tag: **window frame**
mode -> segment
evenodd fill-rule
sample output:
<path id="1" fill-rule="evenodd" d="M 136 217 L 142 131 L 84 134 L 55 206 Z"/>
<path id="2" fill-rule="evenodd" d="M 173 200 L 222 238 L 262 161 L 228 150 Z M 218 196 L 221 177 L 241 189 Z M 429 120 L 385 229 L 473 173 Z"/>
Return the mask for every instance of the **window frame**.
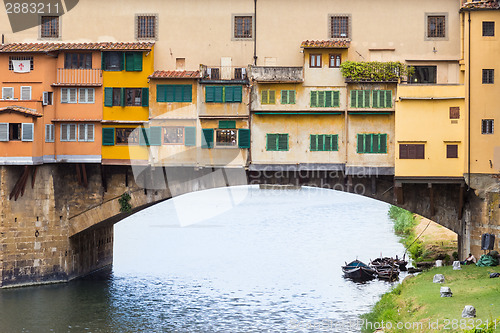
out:
<path id="1" fill-rule="evenodd" d="M 44 39 L 57 40 L 61 38 L 61 16 L 47 15 L 43 15 L 39 16 L 39 39 Z M 51 19 L 57 18 L 57 26 L 55 29 L 52 27 L 48 27 L 49 31 L 49 35 L 46 34 L 46 29 L 48 28 L 43 26 L 49 22 L 44 22 L 45 17 L 46 18 L 53 18 Z"/>
<path id="2" fill-rule="evenodd" d="M 358 133 L 356 136 L 356 152 L 359 154 L 388 154 L 389 147 L 388 146 L 388 133 Z M 375 136 L 379 136 L 379 147 L 376 149 L 374 149 L 374 140 Z M 367 142 L 366 136 L 370 136 L 370 150 L 366 149 L 366 140 Z M 361 151 L 359 144 L 361 136 L 362 138 L 363 146 Z M 385 145 L 382 145 L 382 137 L 385 141 Z M 385 146 L 385 150 L 381 148 Z"/>
<path id="3" fill-rule="evenodd" d="M 310 53 L 309 56 L 309 68 L 322 68 L 322 54 L 320 53 Z M 319 59 L 319 63 L 318 65 L 318 61 Z M 314 59 L 316 60 L 313 60 Z"/>
<path id="4" fill-rule="evenodd" d="M 8 123 L 8 141 L 22 141 L 22 123 Z M 13 138 L 14 133 L 18 133 L 17 134 L 16 138 Z M 16 131 L 12 130 L 17 127 Z"/>
<path id="5" fill-rule="evenodd" d="M 260 100 L 262 105 L 275 105 L 276 103 L 276 90 L 272 89 L 261 89 L 260 94 Z"/>
<path id="6" fill-rule="evenodd" d="M 20 98 L 19 100 L 29 101 L 32 100 L 32 86 L 21 86 L 20 89 Z M 23 87 L 26 92 L 26 87 L 29 94 L 29 98 L 23 98 Z"/>
<path id="7" fill-rule="evenodd" d="M 412 65 L 410 66 L 415 68 L 415 72 L 413 75 L 409 76 L 407 83 L 410 84 L 437 84 L 437 65 Z M 414 81 L 413 78 L 417 79 L 417 69 L 423 70 L 425 69 L 429 69 L 431 68 L 433 69 L 433 73 L 427 73 L 429 78 L 433 77 L 433 82 L 429 81 L 430 80 L 425 81 L 425 80 L 418 81 Z M 420 73 L 419 72 L 419 76 L 422 74 L 425 76 L 426 73 Z"/>
<path id="8" fill-rule="evenodd" d="M 296 104 L 296 90 L 290 89 L 285 89 L 280 91 L 280 103 L 283 105 L 292 105 Z"/>
<path id="9" fill-rule="evenodd" d="M 340 107 L 340 90 L 311 90 L 310 95 L 309 106 L 312 108 L 336 108 Z M 327 97 L 331 92 L 331 105 L 327 104 L 328 99 Z M 339 98 L 334 98 L 336 94 Z M 320 103 L 322 101 L 325 103 Z M 337 104 L 334 102 L 337 101 Z M 314 104 L 313 102 L 314 99 Z"/>
<path id="10" fill-rule="evenodd" d="M 495 35 L 495 21 L 482 21 L 482 36 L 485 37 L 494 37 Z"/>
<path id="11" fill-rule="evenodd" d="M 447 40 L 449 35 L 448 23 L 449 21 L 448 17 L 448 13 L 444 12 L 439 12 L 441 13 L 425 13 L 425 40 Z M 442 36 L 437 36 L 439 28 L 436 25 L 436 36 L 431 36 L 430 23 L 431 25 L 431 19 L 437 19 L 439 18 L 443 18 L 444 20 L 443 29 L 444 31 Z"/>
<path id="12" fill-rule="evenodd" d="M 61 88 L 60 93 L 60 103 L 63 104 L 77 104 L 78 102 L 78 88 Z M 71 95 L 70 91 L 74 91 L 73 90 L 75 91 L 74 98 L 75 96 L 74 100 L 75 101 L 71 100 Z M 67 91 L 67 99 L 63 99 L 64 93 L 63 95 L 63 91 Z"/>
<path id="13" fill-rule="evenodd" d="M 81 142 L 94 142 L 95 140 L 95 128 L 94 124 L 84 123 L 79 123 L 77 127 L 78 131 L 77 136 L 78 141 Z M 81 126 L 85 127 L 84 128 L 84 137 L 85 138 L 81 139 Z M 92 139 L 89 139 L 89 128 L 93 129 L 92 130 Z"/>
<path id="14" fill-rule="evenodd" d="M 406 159 L 413 160 L 417 159 L 420 160 L 425 160 L 425 143 L 400 143 L 398 148 L 399 150 L 399 159 L 401 159 L 408 160 Z M 411 152 L 410 150 L 411 147 L 415 151 Z M 410 153 L 415 153 L 412 157 Z M 406 148 L 406 153 L 404 149 L 401 148 Z"/>
<path id="15" fill-rule="evenodd" d="M 255 19 L 254 14 L 249 13 L 247 14 L 244 13 L 240 14 L 232 14 L 232 21 L 231 19 L 232 26 L 231 39 L 234 41 L 245 41 L 254 40 L 255 36 Z M 250 36 L 238 36 L 236 35 L 237 31 L 237 26 L 236 28 L 237 20 L 239 19 L 246 18 L 250 17 L 251 26 L 250 31 Z"/>
<path id="16" fill-rule="evenodd" d="M 2 100 L 15 100 L 15 91 L 14 87 L 2 87 Z M 6 95 L 5 91 L 7 91 L 7 90 L 11 92 L 11 98 L 6 98 L 5 94 Z"/>
<path id="17" fill-rule="evenodd" d="M 337 151 L 339 150 L 338 139 L 338 134 L 310 134 L 310 147 L 309 147 L 311 152 L 330 152 Z M 327 147 L 327 143 L 326 145 L 328 138 L 330 142 L 330 149 L 326 149 Z M 322 143 L 321 146 L 321 150 L 319 146 L 320 141 Z M 313 144 L 314 139 L 316 141 L 314 145 Z"/>
<path id="18" fill-rule="evenodd" d="M 342 58 L 340 53 L 330 53 L 329 56 L 329 68 L 340 68 L 340 66 L 342 63 Z M 333 61 L 333 66 L 332 63 L 332 59 Z"/>
<path id="19" fill-rule="evenodd" d="M 78 96 L 77 101 L 78 99 L 78 104 L 95 104 L 95 88 L 78 88 Z M 84 98 L 83 102 L 82 100 L 82 90 L 85 91 Z M 89 100 L 89 96 L 90 96 L 89 92 L 92 92 L 91 97 L 92 95 L 92 98 L 90 102 Z"/>
<path id="20" fill-rule="evenodd" d="M 130 145 L 132 146 L 139 145 L 140 137 L 139 131 L 135 131 L 136 129 L 137 128 L 117 127 L 115 128 L 114 129 L 114 145 Z M 126 137 L 126 142 L 122 142 L 122 136 L 120 136 L 120 140 L 118 139 L 119 137 L 119 133 L 122 132 L 126 132 L 123 134 L 128 134 Z M 133 139 L 131 143 L 130 141 L 131 137 Z"/>
<path id="21" fill-rule="evenodd" d="M 45 127 L 45 142 L 51 143 L 55 142 L 55 125 L 53 124 L 46 124 Z M 48 136 L 46 135 L 49 134 Z"/>
<path id="22" fill-rule="evenodd" d="M 92 63 L 93 57 L 91 52 L 66 52 L 64 55 L 64 69 L 92 69 Z"/>
<path id="23" fill-rule="evenodd" d="M 449 159 L 454 158 L 458 159 L 459 158 L 458 151 L 458 144 L 454 143 L 452 144 L 446 144 L 446 158 Z"/>
<path id="24" fill-rule="evenodd" d="M 142 88 L 125 88 L 125 99 L 124 106 L 127 107 L 142 107 Z M 129 92 L 133 92 L 133 96 L 131 96 L 132 100 L 131 104 L 128 103 Z M 137 97 L 137 92 L 139 92 L 139 97 Z M 137 104 L 137 100 L 139 100 L 139 104 Z"/>
<path id="25" fill-rule="evenodd" d="M 494 119 L 482 119 L 481 122 L 481 134 L 489 135 L 494 134 Z"/>
<path id="26" fill-rule="evenodd" d="M 482 69 L 482 84 L 494 84 L 494 69 Z"/>
<path id="27" fill-rule="evenodd" d="M 219 148 L 239 148 L 238 145 L 238 130 L 235 128 L 230 129 L 228 128 L 217 128 L 213 130 L 215 131 L 214 135 L 214 147 Z M 233 141 L 229 144 L 221 144 L 219 141 L 219 133 L 221 132 L 233 132 L 229 134 L 231 135 L 230 136 L 234 134 L 234 141 Z"/>
<path id="28" fill-rule="evenodd" d="M 289 151 L 290 147 L 289 143 L 290 137 L 288 133 L 267 133 L 266 136 L 266 151 Z M 276 149 L 270 149 L 269 144 L 270 136 L 276 136 L 274 137 L 275 139 L 274 140 L 276 144 Z M 280 136 L 286 136 L 286 148 L 284 148 L 280 147 Z"/>
<path id="29" fill-rule="evenodd" d="M 60 142 L 77 142 L 78 138 L 78 127 L 76 123 L 61 123 L 60 128 Z M 71 139 L 70 134 L 71 134 L 71 130 L 70 130 L 73 125 L 75 129 L 74 133 L 75 135 L 74 139 Z M 62 138 L 64 137 L 63 134 L 64 130 L 63 130 L 66 126 L 66 134 L 67 138 L 65 139 Z"/>
<path id="30" fill-rule="evenodd" d="M 9 71 L 13 71 L 14 69 L 13 65 L 12 60 L 30 60 L 30 71 L 33 71 L 34 69 L 34 57 L 32 56 L 9 56 L 9 63 L 8 67 Z"/>
<path id="31" fill-rule="evenodd" d="M 343 40 L 352 38 L 352 29 L 351 24 L 352 26 L 352 21 L 351 14 L 343 14 L 339 13 L 337 14 L 329 14 L 328 17 L 328 34 L 329 38 L 334 39 L 341 39 Z M 344 18 L 347 22 L 347 26 L 345 30 L 345 36 L 341 36 L 344 32 L 342 28 L 342 24 L 340 25 L 339 32 L 335 34 L 334 24 L 334 20 L 336 19 L 340 19 L 344 20 Z"/>
<path id="32" fill-rule="evenodd" d="M 159 30 L 158 26 L 159 24 L 159 14 L 157 13 L 139 13 L 135 14 L 135 21 L 134 19 L 135 25 L 134 29 L 135 35 L 135 39 L 138 40 L 158 40 L 158 36 Z M 146 34 L 148 36 L 142 35 L 140 33 L 141 26 L 140 22 L 140 19 L 142 18 L 146 18 L 153 19 L 154 25 L 152 29 L 153 30 L 152 34 L 153 36 Z M 150 29 L 146 26 L 146 30 Z M 148 22 L 145 24 L 147 25 L 150 23 Z"/>
<path id="33" fill-rule="evenodd" d="M 163 126 L 162 129 L 162 143 L 166 145 L 184 145 L 185 143 L 185 126 Z M 167 142 L 166 138 L 167 134 L 167 129 L 175 129 L 179 130 L 180 129 L 182 130 L 182 134 L 181 141 L 179 142 Z M 178 139 L 178 134 L 180 133 L 177 133 L 177 137 Z"/>

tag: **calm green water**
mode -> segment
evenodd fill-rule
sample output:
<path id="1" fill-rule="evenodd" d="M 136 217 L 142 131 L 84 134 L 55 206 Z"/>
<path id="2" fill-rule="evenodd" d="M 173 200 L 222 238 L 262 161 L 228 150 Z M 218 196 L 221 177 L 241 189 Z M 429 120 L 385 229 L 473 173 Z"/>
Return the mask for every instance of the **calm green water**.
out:
<path id="1" fill-rule="evenodd" d="M 383 255 L 402 255 L 404 250 L 392 231 L 392 225 L 387 216 L 388 205 L 361 197 L 336 191 L 307 188 L 295 191 L 280 191 L 260 190 L 254 186 L 198 192 L 159 204 L 115 225 L 115 249 L 113 270 L 91 278 L 65 284 L 0 291 L 0 332 L 334 332 L 358 332 L 355 323 L 359 315 L 366 312 L 391 285 L 380 281 L 359 284 L 343 279 L 340 265 L 358 257 L 362 262 Z M 213 217 L 202 220 L 207 214 Z"/>

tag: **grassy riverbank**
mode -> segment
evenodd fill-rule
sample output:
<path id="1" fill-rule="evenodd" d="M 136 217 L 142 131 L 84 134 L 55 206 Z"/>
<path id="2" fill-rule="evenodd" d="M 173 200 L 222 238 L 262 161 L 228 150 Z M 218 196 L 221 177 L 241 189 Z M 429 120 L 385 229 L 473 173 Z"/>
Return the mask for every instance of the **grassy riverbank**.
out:
<path id="1" fill-rule="evenodd" d="M 384 332 L 435 332 L 439 331 L 454 332 L 464 332 L 463 328 L 468 328 L 496 320 L 496 327 L 488 331 L 481 330 L 476 332 L 500 332 L 500 278 L 489 278 L 489 272 L 500 272 L 500 267 L 478 267 L 471 265 L 462 267 L 462 270 L 454 271 L 451 266 L 435 268 L 408 279 L 383 296 L 370 313 L 361 317 L 364 321 L 374 324 L 391 322 L 383 327 L 387 327 L 392 324 L 392 329 L 385 329 Z M 472 305 L 476 308 L 477 317 L 471 320 L 461 318 L 461 314 L 465 305 Z M 454 296 L 450 298 L 440 298 L 440 286 L 450 287 Z M 436 284 L 432 282 L 434 274 L 443 274 L 445 278 L 445 284 Z M 369 325 L 363 325 L 364 332 L 373 332 Z M 470 330 L 465 332 L 475 332 Z"/>

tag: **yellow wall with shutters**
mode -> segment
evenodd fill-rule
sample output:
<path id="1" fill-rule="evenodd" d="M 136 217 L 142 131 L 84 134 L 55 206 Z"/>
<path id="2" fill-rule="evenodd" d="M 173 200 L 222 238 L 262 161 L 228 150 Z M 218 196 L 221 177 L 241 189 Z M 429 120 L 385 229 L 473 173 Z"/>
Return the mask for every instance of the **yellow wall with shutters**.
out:
<path id="1" fill-rule="evenodd" d="M 149 151 L 147 146 L 136 145 L 118 144 L 114 143 L 116 144 L 112 146 L 102 146 L 102 155 L 103 163 L 115 164 L 115 163 L 110 163 L 110 160 L 121 160 L 121 162 L 116 161 L 116 164 L 130 164 L 134 161 L 141 161 L 141 163 L 147 162 L 149 158 Z M 122 124 L 117 124 L 112 126 L 108 125 L 103 125 L 103 128 L 133 128 L 135 129 L 139 127 L 139 125 Z M 115 140 L 116 142 L 116 129 L 115 131 Z"/>

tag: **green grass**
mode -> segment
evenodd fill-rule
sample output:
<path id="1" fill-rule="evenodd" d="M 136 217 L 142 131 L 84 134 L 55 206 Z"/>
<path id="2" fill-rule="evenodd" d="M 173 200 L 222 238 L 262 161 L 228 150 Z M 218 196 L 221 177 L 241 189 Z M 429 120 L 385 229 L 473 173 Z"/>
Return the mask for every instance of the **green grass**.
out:
<path id="1" fill-rule="evenodd" d="M 385 332 L 436 332 L 440 331 L 453 332 L 465 332 L 460 327 L 451 324 L 456 323 L 464 323 L 463 328 L 472 323 L 477 324 L 481 322 L 497 320 L 496 328 L 488 331 L 482 330 L 476 332 L 500 332 L 500 278 L 489 279 L 489 272 L 500 272 L 500 267 L 478 267 L 472 265 L 463 267 L 458 271 L 453 271 L 451 266 L 434 268 L 409 279 L 389 293 L 384 295 L 374 307 L 371 313 L 362 316 L 363 320 L 373 323 L 378 323 L 390 321 L 393 326 L 392 330 L 385 330 Z M 476 308 L 477 316 L 473 321 L 461 318 L 461 314 L 465 305 L 472 305 Z M 450 286 L 454 296 L 450 298 L 440 298 L 440 286 Z M 422 323 L 414 325 L 418 329 L 396 329 L 397 323 Z M 434 274 L 445 274 L 445 284 L 436 284 L 432 282 Z M 436 322 L 440 328 L 433 329 Z M 374 332 L 365 328 L 364 332 Z M 444 326 L 449 323 L 448 327 Z"/>

